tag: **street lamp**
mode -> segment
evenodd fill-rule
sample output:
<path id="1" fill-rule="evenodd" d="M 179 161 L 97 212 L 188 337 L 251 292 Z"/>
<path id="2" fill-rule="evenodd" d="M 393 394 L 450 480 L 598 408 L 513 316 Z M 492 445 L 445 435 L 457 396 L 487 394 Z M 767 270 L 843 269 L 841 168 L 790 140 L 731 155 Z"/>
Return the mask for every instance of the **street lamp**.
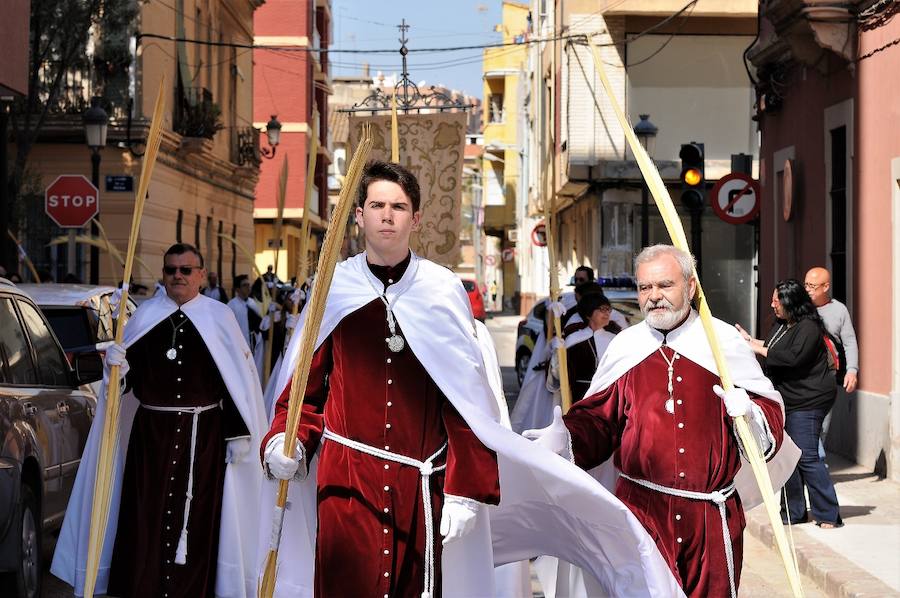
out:
<path id="1" fill-rule="evenodd" d="M 107 140 L 108 116 L 102 105 L 103 97 L 94 96 L 91 100 L 91 107 L 86 110 L 83 116 L 86 142 L 91 151 L 92 175 L 92 182 L 99 192 L 100 185 L 99 180 L 99 171 L 101 159 L 100 151 L 105 147 Z M 90 284 L 95 285 L 99 284 L 99 248 L 92 245 L 90 251 Z M 91 227 L 92 236 L 97 236 L 99 231 L 96 224 L 92 222 Z M 69 264 L 74 262 L 74 249 L 70 243 L 70 250 Z"/>
<path id="2" fill-rule="evenodd" d="M 269 145 L 272 149 L 260 148 L 260 152 L 264 158 L 270 159 L 274 157 L 278 146 L 280 142 L 280 137 L 282 125 L 277 119 L 276 115 L 273 114 L 268 122 L 266 126 L 266 133 Z"/>
<path id="3" fill-rule="evenodd" d="M 639 114 L 640 120 L 634 127 L 633 130 L 641 145 L 647 153 L 652 160 L 655 147 L 655 141 L 658 129 L 649 119 L 649 114 Z M 645 181 L 642 187 L 642 200 L 641 247 L 646 247 L 649 243 L 649 190 Z"/>

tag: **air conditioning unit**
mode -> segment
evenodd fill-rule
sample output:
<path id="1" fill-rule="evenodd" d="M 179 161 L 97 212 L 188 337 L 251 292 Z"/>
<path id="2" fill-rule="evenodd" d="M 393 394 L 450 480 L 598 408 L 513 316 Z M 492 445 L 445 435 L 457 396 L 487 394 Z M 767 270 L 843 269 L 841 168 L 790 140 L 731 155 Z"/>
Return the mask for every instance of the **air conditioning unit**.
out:
<path id="1" fill-rule="evenodd" d="M 518 242 L 518 233 L 519 233 L 518 229 L 508 229 L 507 232 L 507 240 L 513 243 L 514 243 Z"/>

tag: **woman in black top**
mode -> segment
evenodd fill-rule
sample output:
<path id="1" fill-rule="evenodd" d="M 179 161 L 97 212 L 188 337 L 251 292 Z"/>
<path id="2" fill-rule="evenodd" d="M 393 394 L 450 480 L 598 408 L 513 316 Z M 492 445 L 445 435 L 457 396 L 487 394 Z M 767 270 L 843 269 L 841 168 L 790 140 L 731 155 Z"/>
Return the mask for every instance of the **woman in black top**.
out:
<path id="1" fill-rule="evenodd" d="M 794 472 L 784 487 L 788 512 L 782 511 L 782 519 L 787 523 L 801 523 L 807 521 L 807 510 L 804 495 L 804 485 L 808 491 L 813 520 L 823 529 L 843 526 L 835 489 L 823 459 L 818 454 L 818 441 L 824 418 L 833 405 L 836 395 L 836 381 L 829 365 L 824 338 L 824 325 L 801 282 L 791 278 L 776 285 L 771 304 L 777 320 L 776 324 L 765 342 L 751 338 L 745 331 L 741 331 L 755 353 L 763 357 L 766 373 L 782 396 L 785 404 L 785 430 L 803 453 Z"/>

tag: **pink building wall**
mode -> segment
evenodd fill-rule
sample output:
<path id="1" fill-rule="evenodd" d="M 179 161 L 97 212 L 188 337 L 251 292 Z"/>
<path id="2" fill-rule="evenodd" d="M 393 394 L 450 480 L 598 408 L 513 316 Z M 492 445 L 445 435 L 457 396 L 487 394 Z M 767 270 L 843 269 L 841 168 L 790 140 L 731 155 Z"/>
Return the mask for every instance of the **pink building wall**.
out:
<path id="1" fill-rule="evenodd" d="M 891 336 L 900 315 L 891 313 L 891 253 L 892 239 L 891 204 L 892 182 L 890 178 L 890 161 L 900 156 L 900 103 L 897 99 L 897 88 L 900 83 L 900 46 L 892 46 L 858 62 L 856 78 L 856 197 L 856 297 L 855 323 L 861 346 L 861 389 L 886 395 L 891 389 L 892 365 L 900 356 L 892 354 Z M 900 37 L 900 18 L 895 18 L 884 26 L 861 34 L 858 55 L 862 56 Z"/>

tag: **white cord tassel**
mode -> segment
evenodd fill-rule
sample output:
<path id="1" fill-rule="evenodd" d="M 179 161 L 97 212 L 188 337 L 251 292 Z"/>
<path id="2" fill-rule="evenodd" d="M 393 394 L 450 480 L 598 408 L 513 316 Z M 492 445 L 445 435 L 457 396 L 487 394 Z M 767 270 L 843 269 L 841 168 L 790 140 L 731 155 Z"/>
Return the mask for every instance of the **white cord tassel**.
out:
<path id="1" fill-rule="evenodd" d="M 182 530 L 177 547 L 176 551 L 175 560 L 174 559 L 175 564 L 182 565 L 186 564 L 187 548 L 187 530 L 186 528 Z"/>

